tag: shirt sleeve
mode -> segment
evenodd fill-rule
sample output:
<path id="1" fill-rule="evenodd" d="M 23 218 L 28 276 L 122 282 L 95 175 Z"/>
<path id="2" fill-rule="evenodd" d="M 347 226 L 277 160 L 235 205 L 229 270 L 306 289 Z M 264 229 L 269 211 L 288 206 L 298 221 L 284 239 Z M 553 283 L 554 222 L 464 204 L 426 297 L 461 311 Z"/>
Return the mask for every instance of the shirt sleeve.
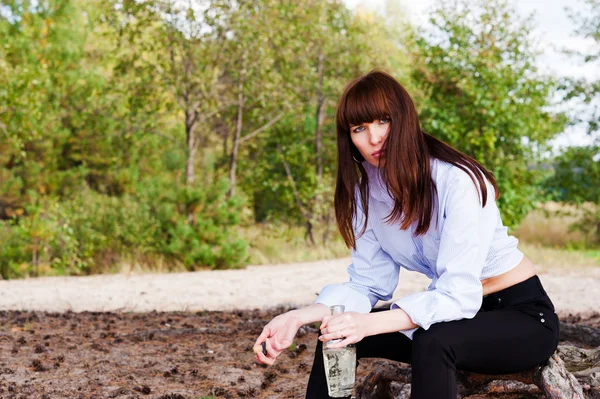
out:
<path id="1" fill-rule="evenodd" d="M 398 283 L 400 265 L 396 264 L 389 254 L 383 250 L 371 226 L 371 217 L 364 233 L 359 238 L 358 234 L 362 229 L 364 221 L 364 214 L 359 203 L 357 209 L 357 216 L 353 224 L 356 240 L 356 250 L 352 250 L 351 254 L 352 262 L 347 269 L 350 281 L 340 284 L 333 284 L 325 286 L 321 291 L 315 302 L 324 304 L 328 306 L 337 305 L 345 305 L 345 311 L 353 311 L 361 313 L 369 313 L 378 300 L 390 300 Z"/>
<path id="2" fill-rule="evenodd" d="M 426 330 L 434 323 L 473 318 L 480 308 L 482 301 L 482 287 L 480 278 L 486 257 L 490 249 L 498 217 L 494 189 L 486 179 L 487 197 L 485 208 L 481 206 L 479 184 L 475 185 L 467 173 L 462 172 L 449 183 L 450 190 L 446 198 L 444 211 L 445 221 L 441 232 L 438 256 L 435 265 L 437 279 L 434 286 L 427 291 L 411 294 L 396 301 L 391 305 L 392 309 L 401 308 L 408 314 L 414 323 Z M 410 336 L 415 331 L 411 329 Z"/>

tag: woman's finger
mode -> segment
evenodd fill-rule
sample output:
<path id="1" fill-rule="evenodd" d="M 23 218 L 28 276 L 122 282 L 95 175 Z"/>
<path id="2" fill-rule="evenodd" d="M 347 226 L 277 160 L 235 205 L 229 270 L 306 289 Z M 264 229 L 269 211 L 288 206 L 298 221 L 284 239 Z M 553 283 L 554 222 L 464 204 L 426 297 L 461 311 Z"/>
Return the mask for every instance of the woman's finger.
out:
<path id="1" fill-rule="evenodd" d="M 272 359 L 265 356 L 261 353 L 260 354 L 256 354 L 256 357 L 259 362 L 263 364 L 269 365 L 273 365 L 275 361 L 275 359 Z"/>
<path id="2" fill-rule="evenodd" d="M 265 347 L 267 351 L 267 355 L 264 354 L 262 350 L 262 344 L 261 346 L 261 350 L 255 350 L 255 358 L 261 363 L 269 365 L 273 365 L 277 356 L 277 354 L 273 355 L 273 350 L 271 346 L 270 345 L 269 339 L 268 338 L 265 342 Z"/>
<path id="3" fill-rule="evenodd" d="M 282 352 L 280 351 L 279 351 L 274 348 L 273 347 L 270 339 L 267 339 L 266 342 L 267 357 L 273 359 L 273 360 Z"/>
<path id="4" fill-rule="evenodd" d="M 331 319 L 328 324 L 328 325 L 324 327 L 322 325 L 320 328 L 321 333 L 324 334 L 329 333 L 335 331 L 337 331 L 346 327 L 348 327 L 348 323 L 347 323 L 343 320 L 341 320 Z"/>
<path id="5" fill-rule="evenodd" d="M 271 335 L 271 329 L 267 326 L 265 326 L 263 330 L 257 339 L 255 343 L 255 346 L 262 344 L 262 342 L 265 342 L 267 338 L 269 338 Z"/>
<path id="6" fill-rule="evenodd" d="M 266 356 L 263 354 L 262 350 L 256 351 L 255 349 L 255 358 L 259 363 L 271 365 L 274 363 L 274 360 L 270 359 Z"/>
<path id="7" fill-rule="evenodd" d="M 266 342 L 264 341 L 261 343 L 257 344 L 253 346 L 253 351 L 255 354 L 255 358 L 260 361 L 264 359 L 261 358 L 266 357 L 267 353 L 266 348 Z M 258 355 L 262 355 L 262 357 L 261 356 Z"/>
<path id="8" fill-rule="evenodd" d="M 345 338 L 345 334 L 349 333 L 341 329 L 337 329 L 333 331 L 329 331 L 319 337 L 320 340 L 324 342 L 335 339 L 338 339 Z"/>
<path id="9" fill-rule="evenodd" d="M 336 315 L 334 316 L 327 316 L 328 318 L 326 323 L 322 323 L 320 327 L 320 329 L 326 328 L 339 325 L 342 324 L 346 324 L 348 321 L 340 315 Z"/>
<path id="10" fill-rule="evenodd" d="M 356 343 L 356 342 L 352 336 L 348 337 L 345 338 L 345 339 L 341 341 L 336 343 L 332 343 L 326 346 L 329 348 L 333 349 L 342 348 L 350 344 Z"/>

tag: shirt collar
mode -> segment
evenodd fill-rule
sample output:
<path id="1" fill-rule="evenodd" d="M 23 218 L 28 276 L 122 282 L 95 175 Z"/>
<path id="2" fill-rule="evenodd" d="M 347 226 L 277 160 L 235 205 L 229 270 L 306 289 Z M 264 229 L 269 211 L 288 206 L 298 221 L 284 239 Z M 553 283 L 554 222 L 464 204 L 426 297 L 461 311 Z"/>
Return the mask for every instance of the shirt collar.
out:
<path id="1" fill-rule="evenodd" d="M 375 199 L 383 202 L 391 206 L 393 206 L 395 202 L 393 196 L 388 192 L 387 187 L 384 181 L 382 173 L 380 169 L 372 165 L 365 160 L 362 164 L 368 176 L 369 191 L 369 195 Z"/>

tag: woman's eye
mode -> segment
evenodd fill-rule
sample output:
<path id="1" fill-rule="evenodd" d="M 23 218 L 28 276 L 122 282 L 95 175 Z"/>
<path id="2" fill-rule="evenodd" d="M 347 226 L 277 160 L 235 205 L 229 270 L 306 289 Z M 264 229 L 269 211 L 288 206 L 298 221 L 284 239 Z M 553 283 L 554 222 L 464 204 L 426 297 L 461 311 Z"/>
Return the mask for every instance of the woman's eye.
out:
<path id="1" fill-rule="evenodd" d="M 383 118 L 385 119 L 381 119 L 380 122 L 383 123 L 388 123 L 392 120 L 389 118 Z"/>
<path id="2" fill-rule="evenodd" d="M 358 129 L 362 129 L 365 127 L 361 126 L 359 126 L 357 127 L 352 130 L 355 133 L 359 133 L 357 132 L 363 131 Z"/>

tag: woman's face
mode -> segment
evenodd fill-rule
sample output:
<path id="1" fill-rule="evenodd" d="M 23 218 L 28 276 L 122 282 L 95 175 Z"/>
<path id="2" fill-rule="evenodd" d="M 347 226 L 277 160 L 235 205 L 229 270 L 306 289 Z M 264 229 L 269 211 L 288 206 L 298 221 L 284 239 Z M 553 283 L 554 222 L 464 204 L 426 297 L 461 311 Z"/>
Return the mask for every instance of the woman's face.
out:
<path id="1" fill-rule="evenodd" d="M 353 143 L 367 162 L 376 167 L 382 166 L 385 154 L 381 152 L 383 144 L 388 134 L 391 120 L 388 118 L 377 120 L 370 123 L 366 123 L 350 127 L 350 136 Z"/>

